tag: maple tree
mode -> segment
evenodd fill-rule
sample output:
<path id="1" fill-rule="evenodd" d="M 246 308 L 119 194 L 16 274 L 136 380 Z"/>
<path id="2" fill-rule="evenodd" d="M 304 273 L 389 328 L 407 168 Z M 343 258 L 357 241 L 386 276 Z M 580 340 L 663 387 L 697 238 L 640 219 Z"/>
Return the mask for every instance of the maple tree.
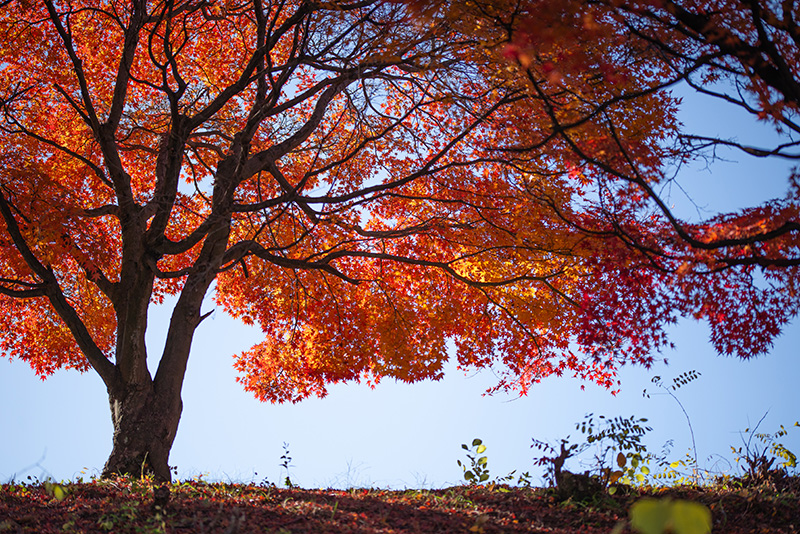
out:
<path id="1" fill-rule="evenodd" d="M 442 9 L 419 2 L 252 2 L 108 0 L 101 2 L 5 2 L 0 9 L 0 105 L 0 215 L 0 349 L 27 362 L 43 378 L 60 368 L 96 371 L 108 388 L 114 432 L 113 447 L 103 473 L 139 473 L 143 465 L 160 479 L 169 479 L 168 455 L 181 417 L 181 390 L 194 332 L 209 313 L 207 295 L 230 315 L 261 326 L 266 341 L 234 357 L 243 387 L 260 399 L 283 403 L 325 393 L 328 383 L 389 378 L 410 381 L 440 378 L 451 340 L 460 368 L 497 368 L 500 388 L 524 391 L 547 375 L 567 373 L 613 388 L 617 369 L 626 362 L 649 364 L 668 341 L 664 329 L 683 314 L 708 319 L 718 350 L 746 356 L 763 352 L 798 308 L 794 292 L 797 262 L 797 198 L 690 227 L 670 214 L 654 193 L 668 165 L 692 153 L 668 144 L 680 137 L 676 98 L 661 89 L 691 73 L 672 65 L 709 52 L 644 7 L 619 3 L 446 3 Z M 169 296 L 176 298 L 163 352 L 153 375 L 147 367 L 147 310 Z M 643 45 L 651 26 L 630 30 L 651 17 L 653 27 L 679 44 L 661 51 Z M 751 273 L 760 264 L 772 286 L 755 283 Z M 796 107 L 791 103 L 775 111 L 790 120 Z"/>

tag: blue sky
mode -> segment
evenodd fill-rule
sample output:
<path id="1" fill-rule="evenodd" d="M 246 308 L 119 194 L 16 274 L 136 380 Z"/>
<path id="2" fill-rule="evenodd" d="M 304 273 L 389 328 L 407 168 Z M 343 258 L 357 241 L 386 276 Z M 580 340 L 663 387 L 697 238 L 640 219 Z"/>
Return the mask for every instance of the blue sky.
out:
<path id="1" fill-rule="evenodd" d="M 273 405 L 256 402 L 235 383 L 229 352 L 247 348 L 258 335 L 219 313 L 201 328 L 185 382 L 183 416 L 170 461 L 178 466 L 180 479 L 202 475 L 218 480 L 280 482 L 283 475 L 279 467 L 283 443 L 287 441 L 293 461 L 292 479 L 307 487 L 349 486 L 440 487 L 459 483 L 461 474 L 455 460 L 464 459 L 460 445 L 480 436 L 485 441 L 492 476 L 531 470 L 536 451 L 530 448 L 531 437 L 552 440 L 568 435 L 580 439 L 573 426 L 587 413 L 647 417 L 653 429 L 646 442 L 654 453 L 668 440 L 675 440 L 672 458 L 681 459 L 691 444 L 687 423 L 678 405 L 664 394 L 643 398 L 642 390 L 659 393 L 648 380 L 656 373 L 667 379 L 694 368 L 703 376 L 676 392 L 689 414 L 696 436 L 701 465 L 712 467 L 719 458 L 705 459 L 712 454 L 729 458 L 729 446 L 742 444 L 738 433 L 770 411 L 760 430 L 772 432 L 797 420 L 800 397 L 796 384 L 800 330 L 792 324 L 769 356 L 749 361 L 718 357 L 708 345 L 706 328 L 690 321 L 674 328 L 676 347 L 667 366 L 660 365 L 649 371 L 630 367 L 622 373 L 623 390 L 616 398 L 600 388 L 568 379 L 547 379 L 524 398 L 480 395 L 495 379 L 488 372 L 467 378 L 453 369 L 442 382 L 407 385 L 385 382 L 375 389 L 353 384 L 333 387 L 328 398 L 309 400 L 296 405 Z M 103 385 L 96 375 L 59 372 L 43 383 L 23 364 L 0 362 L 0 424 L 6 437 L 0 441 L 0 481 L 44 474 L 60 479 L 98 473 L 110 449 L 112 432 Z M 800 453 L 800 428 L 791 428 L 784 445 Z"/>
<path id="2" fill-rule="evenodd" d="M 666 441 L 675 440 L 670 459 L 682 459 L 691 444 L 688 424 L 678 405 L 665 394 L 642 397 L 642 389 L 657 393 L 649 378 L 658 374 L 668 380 L 688 370 L 699 370 L 701 378 L 675 392 L 688 411 L 695 434 L 701 467 L 732 471 L 730 447 L 742 445 L 740 432 L 768 413 L 759 431 L 775 432 L 782 423 L 790 431 L 783 444 L 800 454 L 800 428 L 789 427 L 800 418 L 800 391 L 796 385 L 800 370 L 800 324 L 796 320 L 786 328 L 769 355 L 748 361 L 717 356 L 709 344 L 706 326 L 685 320 L 671 330 L 676 349 L 665 353 L 670 365 L 659 364 L 650 370 L 632 367 L 622 370 L 622 391 L 616 398 L 603 389 L 567 378 L 548 378 L 523 398 L 481 395 L 496 380 L 489 371 L 467 377 L 452 367 L 443 381 L 407 385 L 385 381 L 375 389 L 353 384 L 334 386 L 326 399 L 312 399 L 296 405 L 260 404 L 235 384 L 231 355 L 260 341 L 257 330 L 240 325 L 219 311 L 202 324 L 196 337 L 183 392 L 184 411 L 169 463 L 177 466 L 179 479 L 202 475 L 213 480 L 280 482 L 286 474 L 280 468 L 283 442 L 288 444 L 292 459 L 291 479 L 306 487 L 378 486 L 383 487 L 443 487 L 461 482 L 461 472 L 455 460 L 465 460 L 460 445 L 480 436 L 485 441 L 491 476 L 502 476 L 513 470 L 532 471 L 538 484 L 540 472 L 531 467 L 538 451 L 530 448 L 532 438 L 554 441 L 567 435 L 581 439 L 574 427 L 587 413 L 647 417 L 653 429 L 645 441 L 652 452 L 659 452 Z M 111 425 L 106 394 L 100 378 L 92 373 L 58 372 L 43 383 L 24 363 L 0 360 L 0 482 L 31 476 L 67 479 L 99 473 L 111 447 Z M 787 170 L 784 163 L 751 162 L 731 152 L 728 162 L 685 173 L 679 183 L 700 208 L 712 214 L 785 194 Z M 710 102 L 691 102 L 681 117 L 694 132 L 735 136 L 748 143 L 765 139 L 769 132 Z M 156 307 L 152 312 L 148 340 L 150 354 L 159 354 L 170 310 Z M 695 211 L 682 192 L 673 190 L 672 200 L 684 216 Z"/>

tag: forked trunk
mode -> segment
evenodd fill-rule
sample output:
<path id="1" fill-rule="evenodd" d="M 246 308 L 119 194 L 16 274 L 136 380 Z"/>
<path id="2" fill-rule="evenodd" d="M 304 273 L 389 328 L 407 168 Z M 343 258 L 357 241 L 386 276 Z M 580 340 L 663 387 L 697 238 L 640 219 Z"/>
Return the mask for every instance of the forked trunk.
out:
<path id="1" fill-rule="evenodd" d="M 120 396 L 109 394 L 111 412 L 114 429 L 112 450 L 101 475 L 105 477 L 117 474 L 136 476 L 151 475 L 159 482 L 169 481 L 171 476 L 168 460 L 171 447 L 175 437 L 182 409 L 180 394 L 168 395 L 157 395 L 151 383 L 145 386 L 130 387 Z"/>
<path id="2" fill-rule="evenodd" d="M 106 379 L 114 428 L 112 451 L 103 470 L 103 476 L 121 474 L 137 476 L 150 473 L 160 482 L 168 482 L 171 477 L 168 458 L 177 430 L 182 410 L 181 392 L 193 338 L 196 329 L 205 316 L 201 316 L 200 311 L 204 298 L 222 262 L 230 229 L 230 220 L 222 218 L 209 228 L 209 237 L 204 240 L 198 259 L 189 273 L 173 310 L 162 355 L 154 377 L 148 371 L 145 335 L 147 328 L 147 312 L 152 296 L 154 272 L 137 270 L 143 262 L 122 263 L 129 267 L 131 283 L 125 285 L 127 290 L 115 305 L 118 317 L 115 373 Z M 139 251 L 142 255 L 131 253 L 132 257 L 141 258 L 148 247 L 140 243 Z"/>

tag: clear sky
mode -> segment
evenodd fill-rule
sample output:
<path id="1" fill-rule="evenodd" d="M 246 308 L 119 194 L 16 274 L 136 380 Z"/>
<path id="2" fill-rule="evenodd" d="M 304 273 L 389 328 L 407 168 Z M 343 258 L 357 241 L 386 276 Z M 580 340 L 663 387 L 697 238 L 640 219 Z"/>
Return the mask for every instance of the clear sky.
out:
<path id="1" fill-rule="evenodd" d="M 670 365 L 659 364 L 652 369 L 627 368 L 622 371 L 622 392 L 614 398 L 605 390 L 567 378 L 548 378 L 523 398 L 481 395 L 496 380 L 489 371 L 469 377 L 452 368 L 443 381 L 406 385 L 385 381 L 374 390 L 363 385 L 349 384 L 332 387 L 329 396 L 292 405 L 261 404 L 237 386 L 230 356 L 260 341 L 257 330 L 243 326 L 217 311 L 197 331 L 184 387 L 184 411 L 170 460 L 181 479 L 202 475 L 212 480 L 281 482 L 285 474 L 280 467 L 283 443 L 288 443 L 292 463 L 291 478 L 304 487 L 355 486 L 437 488 L 460 483 L 462 474 L 455 460 L 465 460 L 460 444 L 479 436 L 486 443 L 491 476 L 502 476 L 513 470 L 535 472 L 534 483 L 541 483 L 540 472 L 531 466 L 538 452 L 530 447 L 532 438 L 554 441 L 567 435 L 581 439 L 574 426 L 587 414 L 647 417 L 653 429 L 645 441 L 651 451 L 657 453 L 667 440 L 675 440 L 671 460 L 683 458 L 692 443 L 686 419 L 676 402 L 649 383 L 652 376 L 660 375 L 668 381 L 684 371 L 697 370 L 703 376 L 675 392 L 688 412 L 695 434 L 701 467 L 731 471 L 730 446 L 741 446 L 740 432 L 769 412 L 759 431 L 775 432 L 782 423 L 790 431 L 783 444 L 800 454 L 800 428 L 789 427 L 800 418 L 800 322 L 789 325 L 769 355 L 749 361 L 718 357 L 708 343 L 707 327 L 692 321 L 683 321 L 671 330 L 676 349 L 665 353 Z M 106 393 L 98 375 L 60 371 L 43 383 L 25 364 L 2 359 L 0 371 L 0 482 L 32 476 L 65 479 L 98 474 L 110 451 L 112 431 Z M 753 166 L 737 154 L 728 154 L 730 161 L 686 173 L 679 183 L 701 209 L 711 213 L 785 194 L 786 165 Z M 708 102 L 694 103 L 681 116 L 697 133 L 721 133 L 754 142 L 764 138 L 765 131 Z M 159 355 L 170 310 L 156 307 L 152 312 L 148 334 L 149 353 Z M 684 216 L 693 212 L 682 193 L 674 189 L 672 199 Z M 642 397 L 644 387 L 652 394 L 650 399 Z M 578 462 L 566 467 L 583 470 Z"/>

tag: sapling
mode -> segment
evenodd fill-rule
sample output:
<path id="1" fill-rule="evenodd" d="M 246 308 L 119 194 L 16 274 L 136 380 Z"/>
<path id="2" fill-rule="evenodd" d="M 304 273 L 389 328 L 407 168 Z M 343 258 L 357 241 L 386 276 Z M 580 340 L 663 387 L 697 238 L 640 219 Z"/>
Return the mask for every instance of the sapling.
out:
<path id="1" fill-rule="evenodd" d="M 672 379 L 672 384 L 668 386 L 665 385 L 660 376 L 654 376 L 651 380 L 651 382 L 668 394 L 678 404 L 686 419 L 692 442 L 692 450 L 694 463 L 693 476 L 694 480 L 699 480 L 700 476 L 697 448 L 692 423 L 687 411 L 679 399 L 673 392 L 680 388 L 697 379 L 702 374 L 695 370 L 690 370 L 679 375 Z M 650 398 L 650 395 L 645 388 L 642 393 L 644 397 Z M 674 465 L 680 462 L 673 462 Z"/>

